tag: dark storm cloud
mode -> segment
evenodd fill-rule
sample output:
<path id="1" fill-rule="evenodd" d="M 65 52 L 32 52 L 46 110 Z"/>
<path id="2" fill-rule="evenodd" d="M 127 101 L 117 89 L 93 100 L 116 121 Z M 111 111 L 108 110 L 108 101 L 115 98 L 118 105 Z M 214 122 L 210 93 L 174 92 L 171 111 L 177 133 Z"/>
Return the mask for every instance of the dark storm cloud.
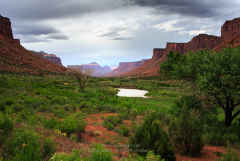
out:
<path id="1" fill-rule="evenodd" d="M 0 9 L 3 13 L 13 18 L 18 19 L 28 20 L 35 21 L 50 19 L 69 18 L 73 18 L 77 16 L 94 12 L 101 12 L 115 9 L 124 5 L 126 1 L 122 0 L 113 0 L 115 1 L 109 0 L 96 1 L 82 0 L 72 0 L 68 1 L 56 0 L 40 0 L 42 1 L 34 0 L 21 0 L 21 2 L 17 2 L 14 0 L 11 0 L 7 1 L 1 2 Z"/>
<path id="2" fill-rule="evenodd" d="M 225 11 L 219 11 L 225 7 L 230 6 L 235 2 L 227 2 L 223 0 L 214 1 L 208 0 L 128 0 L 132 2 L 132 4 L 144 7 L 150 7 L 155 8 L 158 13 L 165 14 L 174 13 L 187 16 L 201 17 L 212 17 L 219 16 L 220 13 Z"/>
<path id="3" fill-rule="evenodd" d="M 23 42 L 29 43 L 30 42 L 43 42 L 45 38 L 45 40 L 68 40 L 68 37 L 55 28 L 45 24 L 34 23 L 28 24 L 30 23 L 24 23 L 20 25 L 16 25 L 16 27 L 14 27 L 14 32 L 17 36 L 24 37 L 22 38 L 27 40 Z"/>
<path id="4" fill-rule="evenodd" d="M 25 25 L 17 26 L 15 32 L 17 33 L 15 34 L 28 35 L 46 35 L 54 33 L 58 33 L 60 32 L 56 29 L 50 26 L 37 24 L 38 25 L 28 24 L 30 25 L 26 24 Z"/>

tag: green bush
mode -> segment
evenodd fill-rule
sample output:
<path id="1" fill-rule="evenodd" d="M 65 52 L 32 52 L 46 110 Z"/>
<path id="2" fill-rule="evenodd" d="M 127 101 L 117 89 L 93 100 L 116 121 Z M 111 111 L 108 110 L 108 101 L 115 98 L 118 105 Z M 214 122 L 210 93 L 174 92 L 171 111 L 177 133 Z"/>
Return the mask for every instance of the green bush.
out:
<path id="1" fill-rule="evenodd" d="M 56 151 L 56 143 L 51 140 L 50 138 L 46 138 L 44 143 L 43 146 L 43 154 L 44 158 L 50 158 Z"/>
<path id="2" fill-rule="evenodd" d="M 153 113 L 146 117 L 147 118 L 143 121 L 145 122 L 137 128 L 134 134 L 130 139 L 130 146 L 129 144 L 130 151 L 139 153 L 141 155 L 146 155 L 148 151 L 152 151 L 156 154 L 160 155 L 161 157 L 167 161 L 175 161 L 176 159 L 173 149 L 173 147 L 170 142 L 169 138 L 166 132 L 162 130 L 160 121 L 157 114 Z"/>
<path id="3" fill-rule="evenodd" d="M 117 125 L 122 123 L 122 118 L 118 116 L 109 116 L 105 118 L 103 122 L 103 126 L 109 130 L 113 130 Z"/>
<path id="4" fill-rule="evenodd" d="M 51 157 L 49 161 L 83 161 L 83 159 L 80 155 L 78 151 L 73 150 L 72 154 L 63 154 L 65 153 L 60 154 L 56 154 L 56 153 Z"/>
<path id="5" fill-rule="evenodd" d="M 14 135 L 7 140 L 7 144 L 4 146 L 3 151 L 3 158 L 4 160 L 19 161 L 41 161 L 43 160 L 43 156 L 40 147 L 41 149 L 41 146 L 40 137 L 35 133 L 29 130 L 22 129 L 15 131 Z"/>
<path id="6" fill-rule="evenodd" d="M 13 121 L 7 116 L 0 112 L 0 147 L 3 144 L 8 136 L 12 132 L 13 126 Z"/>
<path id="7" fill-rule="evenodd" d="M 49 119 L 45 118 L 42 120 L 43 124 L 44 127 L 50 129 L 57 129 L 59 126 L 59 121 L 56 119 L 52 117 Z"/>
<path id="8" fill-rule="evenodd" d="M 84 120 L 80 119 L 80 120 L 72 116 L 70 116 L 66 118 L 61 122 L 60 126 L 60 130 L 64 133 L 68 133 L 67 134 L 69 137 L 71 133 L 73 133 L 77 132 L 78 134 L 83 132 L 85 131 L 86 123 Z"/>
<path id="9" fill-rule="evenodd" d="M 93 146 L 92 152 L 88 160 L 89 161 L 111 161 L 113 160 L 112 156 L 113 157 L 112 153 L 104 148 L 103 145 L 99 144 L 97 144 L 94 148 Z"/>
<path id="10" fill-rule="evenodd" d="M 119 134 L 126 137 L 129 136 L 129 130 L 125 125 L 121 125 L 119 128 L 119 129 L 116 130 Z"/>
<path id="11" fill-rule="evenodd" d="M 226 154 L 224 154 L 222 158 L 217 160 L 218 161 L 240 161 L 238 154 L 232 151 L 231 148 L 228 148 L 228 150 Z"/>
<path id="12" fill-rule="evenodd" d="M 190 112 L 182 111 L 182 112 L 179 117 L 174 119 L 171 123 L 169 129 L 169 134 L 177 150 L 183 154 L 192 156 L 199 155 L 203 147 L 204 143 L 202 138 L 203 132 L 203 126 L 201 120 L 198 118 L 200 117 L 192 112 Z"/>

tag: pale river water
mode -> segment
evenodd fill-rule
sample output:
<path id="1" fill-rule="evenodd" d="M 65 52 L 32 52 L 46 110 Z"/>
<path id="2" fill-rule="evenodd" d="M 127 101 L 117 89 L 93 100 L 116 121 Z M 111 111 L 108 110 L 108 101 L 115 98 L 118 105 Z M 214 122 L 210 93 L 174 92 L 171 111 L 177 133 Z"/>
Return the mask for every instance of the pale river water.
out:
<path id="1" fill-rule="evenodd" d="M 144 96 L 149 92 L 145 90 L 131 89 L 127 89 L 119 88 L 119 92 L 118 92 L 117 96 L 124 97 L 138 97 L 147 98 L 147 96 Z"/>

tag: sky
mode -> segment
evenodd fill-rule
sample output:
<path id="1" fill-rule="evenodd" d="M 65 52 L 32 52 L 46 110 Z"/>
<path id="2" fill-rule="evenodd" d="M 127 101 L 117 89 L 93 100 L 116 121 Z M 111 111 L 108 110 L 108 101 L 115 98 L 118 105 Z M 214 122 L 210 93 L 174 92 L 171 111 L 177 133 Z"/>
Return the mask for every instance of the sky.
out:
<path id="1" fill-rule="evenodd" d="M 2 0 L 0 3 L 0 14 L 11 19 L 13 30 L 15 37 L 21 39 L 22 45 L 26 48 L 31 50 L 47 52 L 51 54 L 55 54 L 61 58 L 64 65 L 75 65 L 86 64 L 92 62 L 97 62 L 102 65 L 108 65 L 112 67 L 117 67 L 119 62 L 128 62 L 151 58 L 152 54 L 153 48 L 158 48 L 165 47 L 167 42 L 186 42 L 192 39 L 192 37 L 202 33 L 212 34 L 220 36 L 221 25 L 226 21 L 240 16 L 239 10 L 240 4 L 240 0 L 230 0 L 232 1 L 220 0 L 215 1 L 209 0 L 97 0 L 6 0 Z"/>

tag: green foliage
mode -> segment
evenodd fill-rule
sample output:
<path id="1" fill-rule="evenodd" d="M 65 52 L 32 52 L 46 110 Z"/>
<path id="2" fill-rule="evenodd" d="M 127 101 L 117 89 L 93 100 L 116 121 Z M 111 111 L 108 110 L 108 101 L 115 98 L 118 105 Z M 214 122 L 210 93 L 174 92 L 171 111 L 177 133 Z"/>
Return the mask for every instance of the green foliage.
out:
<path id="1" fill-rule="evenodd" d="M 203 126 L 201 120 L 198 115 L 194 114 L 194 112 L 188 112 L 184 111 L 184 112 L 180 114 L 180 116 L 172 121 L 169 128 L 169 133 L 172 140 L 177 150 L 183 154 L 192 156 L 199 155 L 203 147 L 204 143 L 202 138 L 203 132 Z"/>
<path id="2" fill-rule="evenodd" d="M 29 130 L 21 129 L 15 132 L 13 136 L 9 138 L 6 145 L 4 146 L 3 151 L 3 156 L 4 160 L 19 161 L 28 161 L 32 160 L 37 161 L 42 161 L 43 159 L 43 155 L 40 148 L 41 148 L 41 146 L 40 137 L 35 133 Z"/>
<path id="3" fill-rule="evenodd" d="M 125 125 L 121 125 L 116 131 L 121 135 L 126 137 L 129 136 L 129 130 Z"/>
<path id="4" fill-rule="evenodd" d="M 232 149 L 228 147 L 228 150 L 226 154 L 224 154 L 222 158 L 217 160 L 218 161 L 240 161 L 238 154 L 232 151 Z"/>
<path id="5" fill-rule="evenodd" d="M 139 126 L 134 134 L 130 139 L 130 150 L 134 152 L 136 152 L 142 155 L 146 155 L 148 151 L 152 151 L 156 154 L 158 154 L 162 156 L 166 161 L 174 161 L 176 160 L 172 145 L 171 145 L 170 141 L 166 132 L 162 130 L 160 121 L 159 120 L 158 115 L 154 113 L 153 113 L 146 117 L 146 118 L 143 124 Z"/>
<path id="6" fill-rule="evenodd" d="M 117 125 L 122 123 L 122 121 L 121 117 L 117 116 L 107 116 L 104 120 L 103 122 L 103 126 L 109 130 L 113 130 Z"/>
<path id="7" fill-rule="evenodd" d="M 202 118 L 202 105 L 200 100 L 193 96 L 184 96 L 177 101 L 175 107 L 176 111 L 175 116 L 171 123 L 169 127 L 169 134 L 177 150 L 183 154 L 192 156 L 199 155 L 204 145 L 202 137 L 204 130 L 203 131 L 204 125 L 203 127 L 204 122 Z"/>
<path id="8" fill-rule="evenodd" d="M 66 153 L 56 154 L 56 153 L 51 157 L 49 161 L 83 161 L 83 159 L 80 154 L 79 151 L 73 150 L 72 154 L 64 154 Z"/>
<path id="9" fill-rule="evenodd" d="M 13 127 L 13 122 L 8 116 L 3 114 L 3 113 L 0 112 L 0 147 L 3 144 L 8 136 L 9 135 L 11 134 Z"/>
<path id="10" fill-rule="evenodd" d="M 56 118 L 52 117 L 49 119 L 48 119 L 44 117 L 42 121 L 43 124 L 45 128 L 52 129 L 58 129 L 60 125 L 58 120 Z"/>
<path id="11" fill-rule="evenodd" d="M 92 148 L 92 152 L 88 160 L 89 161 L 112 161 L 113 159 L 113 154 L 104 148 L 103 145 L 99 144 L 96 144 L 98 145 L 94 145 L 96 146 Z"/>
<path id="12" fill-rule="evenodd" d="M 86 124 L 85 120 L 79 119 L 75 118 L 77 117 L 72 116 L 68 116 L 68 117 L 64 119 L 61 123 L 59 129 L 60 127 L 60 129 L 63 133 L 67 133 L 67 134 L 69 137 L 71 133 L 75 133 L 77 132 L 79 134 L 85 131 Z"/>
<path id="13" fill-rule="evenodd" d="M 189 53 L 179 57 L 179 54 L 170 53 L 166 62 L 161 65 L 161 70 L 165 73 L 169 73 L 173 77 L 192 81 L 200 90 L 203 93 L 208 96 L 208 98 L 212 100 L 212 102 L 223 108 L 225 113 L 225 124 L 228 128 L 234 119 L 239 115 L 240 111 L 238 109 L 236 112 L 234 111 L 240 103 L 238 98 L 240 97 L 240 83 L 240 58 L 239 51 L 240 53 L 240 48 L 227 48 L 218 53 L 213 52 L 209 51 L 201 51 L 194 53 Z"/>
<path id="14" fill-rule="evenodd" d="M 51 138 L 46 138 L 43 145 L 43 154 L 44 158 L 50 158 L 56 151 L 56 146 L 55 142 L 50 139 Z"/>

